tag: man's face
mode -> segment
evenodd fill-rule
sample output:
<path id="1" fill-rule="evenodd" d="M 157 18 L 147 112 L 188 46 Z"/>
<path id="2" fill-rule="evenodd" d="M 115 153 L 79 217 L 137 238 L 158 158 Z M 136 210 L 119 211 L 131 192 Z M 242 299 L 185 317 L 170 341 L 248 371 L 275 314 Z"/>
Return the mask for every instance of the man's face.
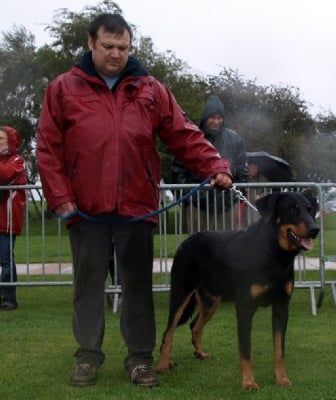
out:
<path id="1" fill-rule="evenodd" d="M 122 35 L 118 35 L 105 31 L 102 26 L 98 31 L 95 43 L 89 35 L 88 42 L 89 49 L 92 51 L 92 56 L 93 62 L 98 73 L 103 76 L 113 77 L 120 74 L 120 73 L 125 67 L 127 63 L 130 49 L 130 37 L 129 33 L 126 29 Z"/>
<path id="2" fill-rule="evenodd" d="M 206 120 L 205 127 L 207 131 L 216 131 L 219 129 L 220 129 L 224 122 L 224 117 L 219 114 L 213 114 Z"/>

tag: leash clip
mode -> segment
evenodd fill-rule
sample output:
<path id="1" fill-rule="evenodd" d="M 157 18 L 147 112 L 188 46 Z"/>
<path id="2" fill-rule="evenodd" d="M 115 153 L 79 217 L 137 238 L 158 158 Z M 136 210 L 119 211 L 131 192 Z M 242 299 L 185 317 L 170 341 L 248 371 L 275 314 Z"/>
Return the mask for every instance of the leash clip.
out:
<path id="1" fill-rule="evenodd" d="M 239 195 L 239 199 L 244 202 L 244 203 L 255 211 L 258 212 L 258 210 L 243 194 L 240 190 L 239 191 L 235 185 L 232 185 L 230 189 L 231 190 L 236 194 Z"/>

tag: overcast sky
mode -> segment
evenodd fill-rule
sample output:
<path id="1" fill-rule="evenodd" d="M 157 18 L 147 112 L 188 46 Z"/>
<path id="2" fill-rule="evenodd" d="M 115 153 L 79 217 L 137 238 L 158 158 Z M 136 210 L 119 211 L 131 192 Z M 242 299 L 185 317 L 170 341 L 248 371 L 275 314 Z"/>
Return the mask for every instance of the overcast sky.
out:
<path id="1" fill-rule="evenodd" d="M 122 10 L 126 19 L 137 26 L 141 34 L 152 38 L 157 51 L 173 50 L 177 57 L 187 62 L 194 72 L 208 74 L 216 74 L 225 67 L 235 69 L 244 79 L 255 79 L 258 85 L 288 85 L 300 88 L 301 97 L 311 105 L 310 111 L 314 115 L 319 112 L 324 114 L 330 112 L 336 115 L 336 53 L 335 49 L 336 35 L 336 0 L 229 0 L 197 0 L 124 0 L 116 2 Z M 77 12 L 87 5 L 96 5 L 99 1 L 83 0 L 27 0 L 9 0 L 2 3 L 0 17 L 0 32 L 7 31 L 15 25 L 23 25 L 35 35 L 38 46 L 51 41 L 44 31 L 44 25 L 50 23 L 56 9 L 65 8 Z"/>

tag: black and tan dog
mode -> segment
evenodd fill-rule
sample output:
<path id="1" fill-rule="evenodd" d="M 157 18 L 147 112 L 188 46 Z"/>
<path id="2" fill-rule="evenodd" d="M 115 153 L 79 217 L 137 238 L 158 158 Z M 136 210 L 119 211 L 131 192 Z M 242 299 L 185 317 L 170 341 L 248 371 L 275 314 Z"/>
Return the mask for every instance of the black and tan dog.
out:
<path id="1" fill-rule="evenodd" d="M 201 337 L 204 326 L 211 318 L 222 300 L 235 301 L 236 308 L 242 389 L 259 389 L 253 374 L 251 355 L 251 329 L 253 315 L 259 306 L 272 306 L 272 318 L 274 353 L 274 372 L 276 384 L 280 386 L 290 386 L 291 382 L 286 375 L 284 356 L 285 338 L 288 316 L 288 308 L 294 285 L 294 259 L 299 251 L 313 248 L 311 239 L 317 236 L 319 229 L 314 220 L 317 206 L 314 198 L 295 192 L 285 192 L 268 195 L 258 200 L 257 207 L 261 215 L 261 219 L 245 231 L 231 232 L 208 231 L 194 234 L 182 243 L 176 252 L 171 273 L 170 307 L 167 327 L 163 335 L 159 362 L 156 369 L 159 372 L 166 372 L 174 366 L 174 362 L 170 359 L 174 331 L 177 326 L 183 324 L 192 316 L 194 309 L 198 304 L 198 312 L 191 324 L 192 340 L 195 355 L 202 359 L 211 357 L 203 351 Z"/>

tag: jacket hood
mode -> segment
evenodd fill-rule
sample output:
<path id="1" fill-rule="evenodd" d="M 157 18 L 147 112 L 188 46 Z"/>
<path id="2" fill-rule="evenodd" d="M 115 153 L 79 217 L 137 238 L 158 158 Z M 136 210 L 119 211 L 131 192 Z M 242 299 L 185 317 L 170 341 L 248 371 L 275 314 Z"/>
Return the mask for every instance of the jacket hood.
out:
<path id="1" fill-rule="evenodd" d="M 218 114 L 224 117 L 225 113 L 224 105 L 223 104 L 217 95 L 210 95 L 206 101 L 201 116 L 199 124 L 199 128 L 204 131 L 204 126 L 206 121 L 211 115 Z"/>
<path id="2" fill-rule="evenodd" d="M 9 154 L 13 154 L 17 153 L 22 141 L 20 134 L 13 128 L 8 126 L 0 126 L 0 130 L 1 130 L 7 133 L 8 139 L 8 152 Z"/>
<path id="3" fill-rule="evenodd" d="M 129 55 L 128 61 L 124 69 L 119 76 L 118 80 L 114 86 L 114 90 L 122 80 L 128 76 L 147 76 L 148 72 L 144 69 L 136 59 Z M 103 80 L 96 71 L 95 66 L 92 60 L 92 51 L 87 51 L 83 56 L 80 62 L 74 66 L 79 68 L 91 76 L 95 76 L 102 80 Z"/>

